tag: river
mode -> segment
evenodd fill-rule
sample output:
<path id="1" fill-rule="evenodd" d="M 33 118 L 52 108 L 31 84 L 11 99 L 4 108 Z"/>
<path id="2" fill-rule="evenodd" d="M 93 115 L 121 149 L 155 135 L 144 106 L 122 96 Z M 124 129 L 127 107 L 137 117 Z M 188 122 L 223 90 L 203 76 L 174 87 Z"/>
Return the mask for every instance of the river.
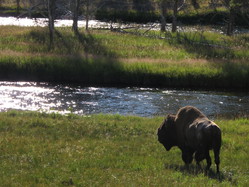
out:
<path id="1" fill-rule="evenodd" d="M 231 117 L 249 113 L 249 98 L 248 94 L 244 93 L 216 92 L 212 91 L 192 91 L 168 89 L 146 88 L 134 88 L 128 87 L 124 88 L 106 87 L 88 87 L 72 85 L 44 83 L 28 82 L 0 82 L 0 111 L 6 111 L 12 109 L 21 110 L 38 111 L 50 113 L 53 112 L 63 114 L 73 113 L 80 115 L 88 115 L 101 113 L 108 114 L 134 115 L 146 117 L 161 116 L 170 113 L 174 113 L 181 107 L 187 105 L 192 105 L 198 108 L 210 117 L 225 116 Z"/>
<path id="2" fill-rule="evenodd" d="M 153 23 L 141 24 L 131 23 L 127 24 L 121 23 L 117 23 L 105 22 L 97 20 L 89 20 L 89 28 L 100 29 L 102 29 L 119 28 L 123 29 L 128 28 L 138 28 L 148 30 L 160 30 L 160 23 Z M 43 27 L 47 26 L 48 20 L 47 18 L 27 18 L 5 17 L 0 17 L 0 25 L 9 25 L 27 27 L 35 27 L 33 26 Z M 224 26 L 208 26 L 210 27 L 200 25 L 194 26 L 178 25 L 178 31 L 181 32 L 186 32 L 193 31 L 191 32 L 201 31 L 216 32 L 224 34 L 225 30 L 226 30 Z M 69 19 L 58 19 L 56 20 L 55 21 L 55 27 L 71 27 L 73 23 L 73 21 Z M 234 34 L 240 34 L 247 33 L 249 32 L 249 28 L 235 28 Z M 81 27 L 85 27 L 87 21 L 83 20 L 79 20 L 78 22 L 78 26 Z M 167 24 L 166 30 L 171 31 L 172 27 L 172 25 L 171 24 Z"/>

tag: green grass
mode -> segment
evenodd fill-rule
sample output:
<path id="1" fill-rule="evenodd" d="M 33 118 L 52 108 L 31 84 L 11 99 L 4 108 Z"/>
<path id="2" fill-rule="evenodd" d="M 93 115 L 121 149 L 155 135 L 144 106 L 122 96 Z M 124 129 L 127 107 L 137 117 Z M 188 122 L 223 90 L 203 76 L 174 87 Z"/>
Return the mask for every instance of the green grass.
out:
<path id="1" fill-rule="evenodd" d="M 80 37 L 76 37 L 73 33 L 70 28 L 58 28 L 55 37 L 54 50 L 49 50 L 49 43 L 48 30 L 45 28 L 30 28 L 7 26 L 2 26 L 0 32 L 0 79 L 5 80 L 59 81 L 64 82 L 78 82 L 88 84 L 96 84 L 140 86 L 164 86 L 192 88 L 222 88 L 245 89 L 249 87 L 249 65 L 248 61 L 249 57 L 248 35 L 243 35 L 231 37 L 224 36 L 216 33 L 196 33 L 166 34 L 171 39 L 160 39 L 113 32 L 100 30 L 93 30 L 89 32 L 85 32 L 81 31 Z M 213 45 L 224 45 L 225 40 L 226 48 L 210 47 L 199 43 L 207 42 Z"/>
<path id="2" fill-rule="evenodd" d="M 2 186 L 66 186 L 72 184 L 76 186 L 165 186 L 165 184 L 172 186 L 184 185 L 191 186 L 199 186 L 205 184 L 205 186 L 229 186 L 234 185 L 243 186 L 247 186 L 249 182 L 248 146 L 249 120 L 245 118 L 230 120 L 218 119 L 214 121 L 222 128 L 223 142 L 221 152 L 221 172 L 220 179 L 215 173 L 215 166 L 212 165 L 210 173 L 206 176 L 203 172 L 196 169 L 195 164 L 191 165 L 190 170 L 186 170 L 181 159 L 181 153 L 177 148 L 173 148 L 170 152 L 166 152 L 162 145 L 157 140 L 156 131 L 163 119 L 162 117 L 144 118 L 132 116 L 108 115 L 95 115 L 87 117 L 83 117 L 71 115 L 67 116 L 63 116 L 56 114 L 49 114 L 29 112 L 19 112 L 11 111 L 9 112 L 0 113 L 0 146 L 1 150 L 0 159 L 1 170 L 0 171 L 0 180 Z M 201 164 L 205 168 L 205 161 Z"/>

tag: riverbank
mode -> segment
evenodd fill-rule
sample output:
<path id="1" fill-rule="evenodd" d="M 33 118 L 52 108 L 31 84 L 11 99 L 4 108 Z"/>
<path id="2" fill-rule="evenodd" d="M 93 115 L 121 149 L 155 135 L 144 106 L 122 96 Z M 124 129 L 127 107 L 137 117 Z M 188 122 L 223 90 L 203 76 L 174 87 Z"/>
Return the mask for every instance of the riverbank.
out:
<path id="1" fill-rule="evenodd" d="M 249 35 L 241 35 L 234 37 L 229 37 L 215 33 L 183 33 L 170 36 L 170 39 L 162 39 L 108 31 L 104 30 L 92 30 L 88 32 L 81 31 L 79 38 L 74 35 L 70 28 L 58 28 L 56 34 L 54 47 L 53 51 L 48 49 L 49 43 L 49 36 L 47 28 L 27 27 L 1 26 L 0 35 L 0 80 L 27 81 L 70 82 L 91 85 L 120 86 L 138 86 L 161 87 L 188 88 L 249 90 L 249 52 L 247 43 Z M 204 41 L 212 44 L 210 45 L 205 45 Z"/>
<path id="2" fill-rule="evenodd" d="M 220 185 L 225 186 L 235 185 L 240 186 L 244 186 L 248 185 L 248 173 L 249 169 L 248 158 L 248 146 L 249 120 L 244 118 L 230 120 L 216 119 L 215 122 L 221 127 L 222 131 L 223 140 L 221 152 L 221 174 L 219 179 L 215 174 L 215 167 L 213 163 L 210 174 L 205 176 L 203 171 L 198 171 L 193 163 L 190 167 L 190 171 L 184 169 L 180 151 L 176 148 L 167 153 L 162 145 L 158 143 L 156 135 L 156 130 L 163 120 L 163 117 L 144 118 L 132 116 L 108 115 L 97 115 L 82 117 L 74 115 L 63 116 L 56 114 L 48 114 L 32 112 L 21 112 L 11 111 L 6 113 L 0 113 L 0 129 L 1 151 L 0 159 L 1 169 L 1 185 L 6 186 L 62 186 L 66 185 L 85 186 L 161 186 L 167 184 L 171 186 L 179 185 L 198 186 L 205 184 L 208 186 Z M 204 160 L 201 167 L 206 167 Z"/>

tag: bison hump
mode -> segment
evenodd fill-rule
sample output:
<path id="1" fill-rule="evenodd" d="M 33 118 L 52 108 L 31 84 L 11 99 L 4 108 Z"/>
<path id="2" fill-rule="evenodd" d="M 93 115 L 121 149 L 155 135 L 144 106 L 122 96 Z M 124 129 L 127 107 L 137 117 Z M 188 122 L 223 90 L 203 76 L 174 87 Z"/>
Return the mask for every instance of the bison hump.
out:
<path id="1" fill-rule="evenodd" d="M 186 118 L 193 121 L 198 118 L 201 118 L 206 117 L 203 113 L 196 108 L 192 106 L 188 106 L 181 108 L 178 112 L 176 116 L 177 119 L 181 119 L 182 118 L 186 119 Z"/>
<path id="2" fill-rule="evenodd" d="M 206 121 L 207 117 L 205 115 L 196 108 L 191 106 L 188 106 L 181 108 L 176 115 L 175 121 L 176 127 L 177 128 L 179 133 L 180 133 L 186 130 L 192 124 L 197 120 L 201 120 L 205 119 Z"/>

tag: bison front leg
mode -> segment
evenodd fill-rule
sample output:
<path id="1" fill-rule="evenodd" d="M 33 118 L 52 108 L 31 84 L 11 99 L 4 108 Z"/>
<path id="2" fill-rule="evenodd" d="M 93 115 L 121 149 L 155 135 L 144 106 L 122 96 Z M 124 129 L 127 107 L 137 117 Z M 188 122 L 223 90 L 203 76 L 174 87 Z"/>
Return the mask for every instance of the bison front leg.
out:
<path id="1" fill-rule="evenodd" d="M 188 167 L 189 163 L 190 165 L 193 159 L 193 154 L 194 152 L 190 150 L 182 150 L 182 159 L 187 167 Z"/>

